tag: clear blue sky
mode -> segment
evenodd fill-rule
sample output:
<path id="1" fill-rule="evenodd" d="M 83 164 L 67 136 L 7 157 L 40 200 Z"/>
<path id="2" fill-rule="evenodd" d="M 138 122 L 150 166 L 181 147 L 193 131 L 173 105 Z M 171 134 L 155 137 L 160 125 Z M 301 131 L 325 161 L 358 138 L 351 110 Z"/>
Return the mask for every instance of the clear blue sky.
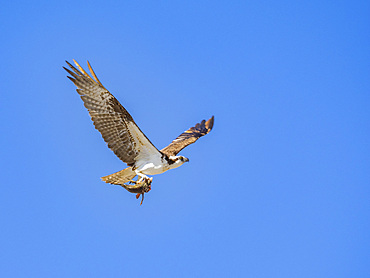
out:
<path id="1" fill-rule="evenodd" d="M 370 277 L 369 255 L 370 251 L 370 128 L 370 3 L 366 1 L 36 1 L 5 1 L 0 8 L 1 39 L 0 148 L 1 159 L 0 230 L 0 277 L 303 277 Z M 162 148 L 183 131 L 199 121 L 215 114 L 214 131 L 180 153 L 190 158 L 190 163 L 154 178 L 151 190 L 141 207 L 133 195 L 118 186 L 106 185 L 100 177 L 122 169 L 126 166 L 107 148 L 63 69 L 64 61 L 74 59 L 85 65 L 89 59 L 101 81 L 130 112 L 140 127 L 158 148 Z"/>

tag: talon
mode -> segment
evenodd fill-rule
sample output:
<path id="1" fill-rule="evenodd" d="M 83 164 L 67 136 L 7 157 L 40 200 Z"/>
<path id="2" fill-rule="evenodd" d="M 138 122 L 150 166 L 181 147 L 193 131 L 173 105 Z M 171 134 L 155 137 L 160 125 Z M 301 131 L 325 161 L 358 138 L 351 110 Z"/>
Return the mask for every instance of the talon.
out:
<path id="1" fill-rule="evenodd" d="M 136 199 L 138 199 L 140 197 L 141 193 L 137 193 L 139 194 L 136 194 Z"/>

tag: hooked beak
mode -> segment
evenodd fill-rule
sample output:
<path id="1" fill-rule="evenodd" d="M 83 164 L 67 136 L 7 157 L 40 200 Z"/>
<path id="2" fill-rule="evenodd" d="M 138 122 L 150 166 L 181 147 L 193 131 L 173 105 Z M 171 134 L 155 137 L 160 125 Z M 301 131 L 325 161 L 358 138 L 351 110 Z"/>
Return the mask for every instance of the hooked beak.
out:
<path id="1" fill-rule="evenodd" d="M 187 162 L 189 162 L 189 159 L 185 157 L 184 161 Z"/>

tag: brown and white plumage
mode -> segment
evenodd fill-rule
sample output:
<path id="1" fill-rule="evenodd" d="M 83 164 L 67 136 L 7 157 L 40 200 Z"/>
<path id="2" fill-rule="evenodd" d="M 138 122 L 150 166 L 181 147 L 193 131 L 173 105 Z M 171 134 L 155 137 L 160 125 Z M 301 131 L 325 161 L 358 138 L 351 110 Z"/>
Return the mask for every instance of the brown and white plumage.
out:
<path id="1" fill-rule="evenodd" d="M 174 140 L 168 146 L 161 150 L 161 152 L 166 154 L 169 156 L 173 156 L 177 155 L 180 151 L 189 145 L 195 142 L 201 137 L 207 134 L 212 130 L 214 122 L 214 116 L 212 116 L 209 120 L 205 121 L 204 119 L 201 123 L 198 123 L 193 127 L 185 131 L 181 134 Z"/>
<path id="2" fill-rule="evenodd" d="M 88 66 L 92 77 L 74 60 L 76 67 L 66 61 L 71 69 L 63 68 L 72 76 L 67 76 L 76 86 L 79 94 L 84 103 L 84 105 L 88 110 L 95 127 L 101 134 L 108 146 L 123 162 L 127 163 L 129 167 L 111 175 L 106 176 L 102 178 L 106 183 L 118 184 L 124 187 L 131 192 L 137 193 L 143 195 L 150 190 L 152 179 L 145 175 L 155 175 L 180 166 L 189 159 L 176 155 L 183 149 L 211 131 L 214 121 L 213 115 L 208 121 L 204 120 L 181 134 L 169 145 L 160 151 L 154 146 L 136 124 L 131 116 L 123 106 L 118 101 L 102 84 L 99 80 L 88 62 Z M 141 180 L 133 181 L 136 175 L 140 176 Z"/>
<path id="3" fill-rule="evenodd" d="M 67 76 L 78 88 L 77 92 L 81 95 L 81 99 L 84 101 L 84 105 L 88 110 L 95 127 L 101 134 L 108 146 L 121 160 L 129 165 L 133 164 L 140 152 L 154 152 L 158 151 L 140 130 L 128 112 L 108 90 L 98 80 L 89 63 L 88 63 L 91 73 L 97 79 L 94 80 L 86 73 L 78 63 L 74 61 L 80 71 L 67 62 L 73 71 L 63 68 L 73 77 Z M 139 139 L 134 136 L 139 134 Z"/>

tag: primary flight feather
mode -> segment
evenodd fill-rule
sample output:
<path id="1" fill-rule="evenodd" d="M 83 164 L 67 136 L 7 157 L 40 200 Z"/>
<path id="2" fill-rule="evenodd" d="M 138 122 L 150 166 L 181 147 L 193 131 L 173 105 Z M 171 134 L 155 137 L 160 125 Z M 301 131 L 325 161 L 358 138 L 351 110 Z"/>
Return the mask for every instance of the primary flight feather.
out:
<path id="1" fill-rule="evenodd" d="M 166 147 L 159 151 L 149 140 L 136 124 L 131 116 L 123 106 L 119 102 L 102 84 L 97 77 L 89 62 L 87 62 L 92 77 L 74 60 L 76 67 L 66 61 L 70 69 L 63 67 L 71 75 L 67 77 L 76 85 L 79 94 L 84 103 L 84 105 L 88 110 L 95 127 L 101 134 L 108 146 L 117 156 L 123 162 L 127 163 L 128 167 L 116 173 L 103 177 L 102 180 L 108 183 L 121 185 L 129 191 L 133 193 L 137 193 L 136 197 L 142 196 L 141 205 L 145 194 L 150 191 L 153 178 L 146 176 L 160 174 L 168 170 L 176 168 L 189 161 L 188 158 L 177 155 L 182 149 L 198 140 L 212 130 L 214 121 L 214 115 L 207 121 L 204 120 L 182 133 Z M 137 180 L 133 179 L 138 176 Z"/>

